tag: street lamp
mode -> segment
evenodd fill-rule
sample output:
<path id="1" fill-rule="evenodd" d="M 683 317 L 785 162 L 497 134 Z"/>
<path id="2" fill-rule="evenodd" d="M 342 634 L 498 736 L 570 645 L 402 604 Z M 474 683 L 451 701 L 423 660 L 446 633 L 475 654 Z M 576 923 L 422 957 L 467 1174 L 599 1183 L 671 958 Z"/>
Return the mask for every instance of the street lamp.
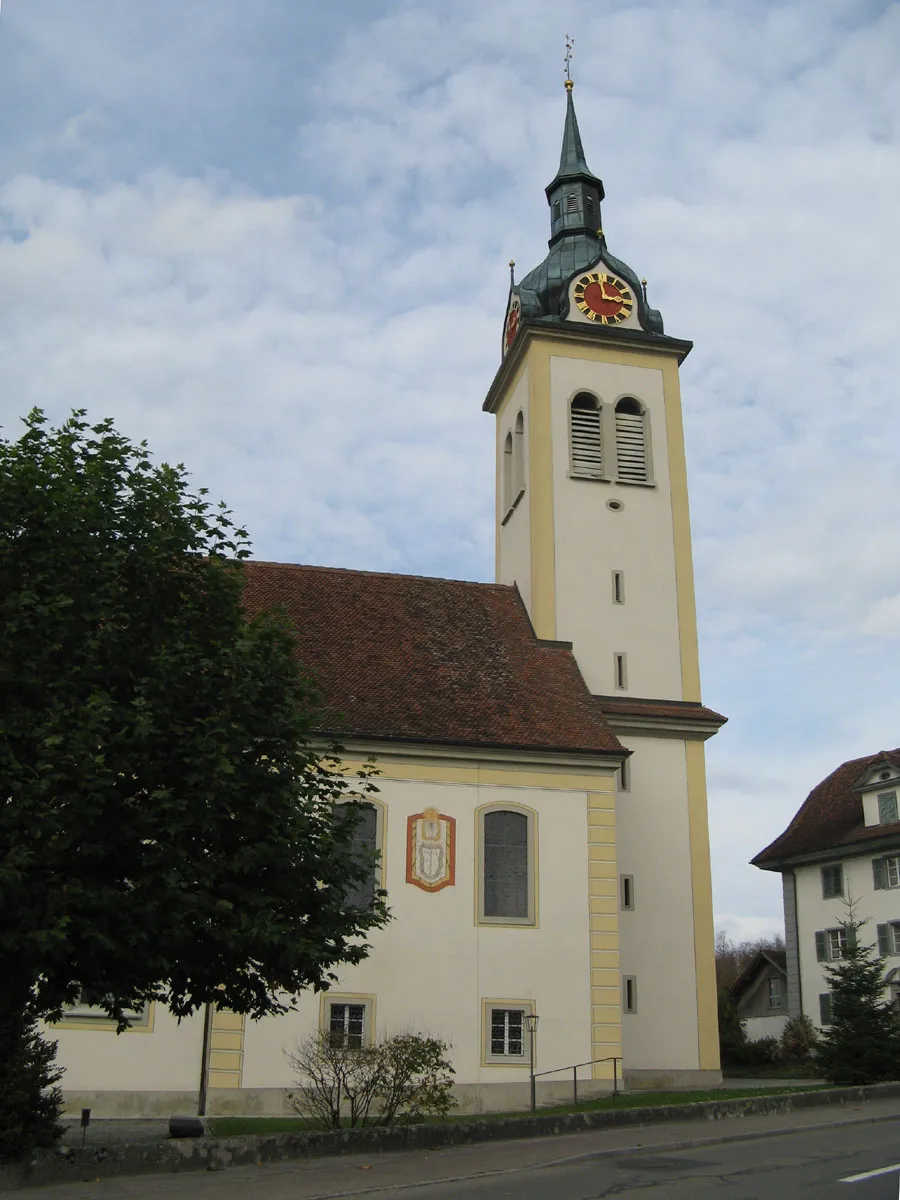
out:
<path id="1" fill-rule="evenodd" d="M 539 1018 L 535 1012 L 525 1014 L 524 1021 L 529 1034 L 530 1044 L 530 1088 L 531 1110 L 534 1113 L 536 1109 L 536 1088 L 534 1066 L 535 1068 L 535 1055 L 534 1051 L 535 1043 L 535 1035 Z"/>

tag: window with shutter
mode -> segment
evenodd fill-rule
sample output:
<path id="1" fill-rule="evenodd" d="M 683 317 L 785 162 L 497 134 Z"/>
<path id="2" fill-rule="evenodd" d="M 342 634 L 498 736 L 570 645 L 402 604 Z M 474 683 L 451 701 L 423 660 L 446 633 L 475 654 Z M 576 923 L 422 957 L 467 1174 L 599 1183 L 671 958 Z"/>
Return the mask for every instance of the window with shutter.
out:
<path id="1" fill-rule="evenodd" d="M 828 929 L 826 932 L 828 952 L 828 958 L 834 960 L 842 958 L 847 947 L 847 932 L 844 928 Z"/>
<path id="2" fill-rule="evenodd" d="M 900 856 L 887 856 L 883 861 L 883 866 L 885 882 L 884 886 L 891 888 L 895 888 L 900 886 Z"/>
<path id="3" fill-rule="evenodd" d="M 827 961 L 827 949 L 825 931 L 816 931 L 815 935 L 816 953 L 817 961 Z"/>
<path id="4" fill-rule="evenodd" d="M 820 1025 L 830 1025 L 832 1022 L 832 998 L 830 993 L 819 994 L 820 1018 Z"/>
<path id="5" fill-rule="evenodd" d="M 821 868 L 822 896 L 826 899 L 843 896 L 843 877 L 842 864 L 825 866 Z"/>
<path id="6" fill-rule="evenodd" d="M 571 470 L 574 475 L 603 478 L 603 464 L 601 425 L 601 410 L 599 402 L 596 397 L 588 393 L 580 393 L 572 399 L 570 413 L 571 461 Z"/>
<path id="7" fill-rule="evenodd" d="M 535 921 L 533 894 L 534 850 L 533 813 L 503 808 L 483 811 L 480 818 L 480 835 L 481 847 L 480 914 L 482 920 L 531 924 Z"/>
<path id="8" fill-rule="evenodd" d="M 646 419 L 644 411 L 638 401 L 630 397 L 626 397 L 617 402 L 615 411 L 616 453 L 617 476 L 619 481 L 629 483 L 645 483 L 649 481 L 649 475 L 646 439 Z"/>
<path id="9" fill-rule="evenodd" d="M 879 890 L 885 889 L 887 885 L 886 880 L 885 863 L 884 859 L 873 859 L 872 861 L 874 889 Z"/>
<path id="10" fill-rule="evenodd" d="M 878 950 L 879 955 L 884 956 L 890 955 L 894 952 L 894 941 L 889 923 L 877 924 Z"/>

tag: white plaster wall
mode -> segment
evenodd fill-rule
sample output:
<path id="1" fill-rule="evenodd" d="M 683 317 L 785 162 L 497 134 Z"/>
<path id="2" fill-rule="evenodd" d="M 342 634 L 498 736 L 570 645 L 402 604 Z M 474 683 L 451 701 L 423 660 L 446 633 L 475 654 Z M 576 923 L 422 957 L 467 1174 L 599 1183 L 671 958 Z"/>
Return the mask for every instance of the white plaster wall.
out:
<path id="1" fill-rule="evenodd" d="M 825 975 L 826 964 L 816 961 L 815 931 L 837 927 L 848 919 L 846 906 L 840 898 L 822 899 L 821 866 L 817 864 L 796 868 L 798 943 L 803 1011 L 819 1024 L 819 995 L 829 990 Z M 874 890 L 872 860 L 877 855 L 871 854 L 843 859 L 845 896 L 853 896 L 858 920 L 867 916 L 868 922 L 858 934 L 861 941 L 877 946 L 877 924 L 892 921 L 900 921 L 900 888 Z M 900 965 L 900 956 L 891 956 L 886 961 L 887 968 Z"/>
<path id="2" fill-rule="evenodd" d="M 163 1006 L 154 1005 L 152 1031 L 135 1029 L 117 1035 L 114 1030 L 97 1028 L 79 1029 L 68 1027 L 64 1023 L 45 1028 L 48 1037 L 57 1039 L 57 1063 L 67 1069 L 60 1084 L 66 1092 L 108 1090 L 197 1091 L 200 1079 L 203 1026 L 202 1015 L 191 1017 L 179 1023 Z"/>
<path id="3" fill-rule="evenodd" d="M 341 972 L 336 990 L 376 996 L 376 1026 L 380 1033 L 412 1029 L 434 1034 L 451 1042 L 457 1083 L 499 1083 L 527 1078 L 527 1067 L 481 1066 L 482 999 L 534 1000 L 540 1019 L 537 1043 L 538 1069 L 584 1061 L 591 1058 L 588 902 L 587 803 L 585 794 L 532 788 L 508 788 L 381 779 L 381 799 L 387 803 L 386 884 L 395 921 L 372 938 L 373 951 L 367 962 Z M 475 813 L 479 805 L 501 801 L 528 806 L 538 813 L 538 927 L 504 927 L 476 926 Z M 406 882 L 406 818 L 430 805 L 457 819 L 456 885 L 429 894 Z M 308 994 L 301 999 L 298 1011 L 281 1018 L 247 1024 L 243 1082 L 245 1087 L 284 1087 L 294 1082 L 282 1048 L 318 1027 L 320 997 Z"/>
<path id="4" fill-rule="evenodd" d="M 634 910 L 620 913 L 620 971 L 637 977 L 638 1013 L 622 1015 L 623 1047 L 626 1068 L 698 1069 L 699 1055 L 685 747 L 680 740 L 620 735 L 620 739 L 631 751 L 631 791 L 618 793 L 616 806 L 620 873 L 634 876 Z"/>
<path id="5" fill-rule="evenodd" d="M 749 1018 L 745 1018 L 745 1027 L 748 1039 L 754 1041 L 769 1037 L 780 1038 L 788 1019 L 786 1014 L 772 1016 Z"/>
<path id="6" fill-rule="evenodd" d="M 528 372 L 526 368 L 497 420 L 497 480 L 502 481 L 504 446 L 507 433 L 513 432 L 518 411 L 523 413 L 525 430 L 524 441 L 524 476 L 526 483 L 526 492 L 507 521 L 499 527 L 496 570 L 496 581 L 503 584 L 517 584 L 527 610 L 531 612 L 531 587 L 530 508 L 528 488 L 530 447 L 528 400 Z M 498 522 L 504 518 L 502 483 L 498 490 Z"/>
<path id="7" fill-rule="evenodd" d="M 591 362 L 576 358 L 551 358 L 551 384 L 556 572 L 557 638 L 573 641 L 575 655 L 589 688 L 596 694 L 614 694 L 613 654 L 627 653 L 628 692 L 634 696 L 682 699 L 682 693 L 673 532 L 662 372 L 654 369 Z M 635 396 L 647 406 L 655 487 L 647 487 L 569 478 L 569 402 L 580 389 L 592 391 L 608 409 L 623 395 Z M 613 605 L 611 571 L 623 570 L 625 579 L 625 604 Z M 604 453 L 612 464 L 611 423 L 606 422 Z M 614 497 L 625 505 L 623 511 L 610 511 L 605 504 Z"/>

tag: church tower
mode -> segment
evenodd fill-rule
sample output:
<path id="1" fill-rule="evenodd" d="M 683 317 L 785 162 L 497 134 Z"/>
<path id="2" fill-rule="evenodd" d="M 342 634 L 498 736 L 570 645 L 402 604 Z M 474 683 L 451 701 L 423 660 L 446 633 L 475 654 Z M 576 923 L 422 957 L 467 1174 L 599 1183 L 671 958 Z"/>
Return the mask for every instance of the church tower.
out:
<path id="1" fill-rule="evenodd" d="M 679 371 L 692 343 L 666 335 L 660 313 L 648 305 L 645 282 L 610 252 L 601 219 L 604 186 L 587 165 L 574 107 L 572 81 L 567 79 L 566 114 L 559 169 L 545 191 L 550 210 L 549 252 L 543 262 L 510 289 L 502 340 L 502 361 L 483 406 L 496 417 L 497 476 L 496 581 L 517 585 L 538 638 L 571 642 L 581 672 L 620 741 L 633 753 L 619 776 L 616 808 L 623 1047 L 626 1069 L 634 1080 L 709 1083 L 719 1070 L 712 907 L 703 743 L 725 720 L 701 704 L 694 590 Z"/>

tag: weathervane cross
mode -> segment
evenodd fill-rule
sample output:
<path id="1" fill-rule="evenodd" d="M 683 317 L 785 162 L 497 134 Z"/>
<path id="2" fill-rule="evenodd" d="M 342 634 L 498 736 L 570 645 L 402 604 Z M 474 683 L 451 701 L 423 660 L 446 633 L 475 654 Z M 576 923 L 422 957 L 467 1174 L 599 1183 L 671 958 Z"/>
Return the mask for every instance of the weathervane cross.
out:
<path id="1" fill-rule="evenodd" d="M 572 52 L 575 40 L 566 33 L 565 38 L 566 48 L 566 52 L 564 60 L 566 75 L 566 82 L 571 83 L 570 65 L 572 58 Z"/>

